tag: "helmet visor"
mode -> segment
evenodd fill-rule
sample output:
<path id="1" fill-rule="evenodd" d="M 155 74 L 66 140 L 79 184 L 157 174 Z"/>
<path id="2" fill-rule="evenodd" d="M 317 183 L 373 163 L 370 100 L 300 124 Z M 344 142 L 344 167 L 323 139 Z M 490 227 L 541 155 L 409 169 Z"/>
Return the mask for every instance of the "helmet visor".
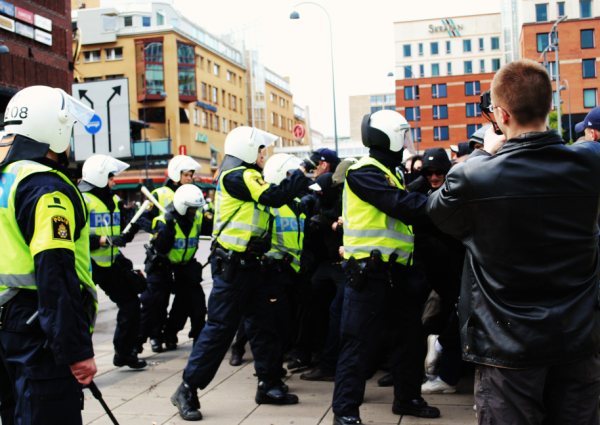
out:
<path id="1" fill-rule="evenodd" d="M 400 131 L 403 132 L 403 139 L 404 141 L 403 146 L 406 153 L 407 150 L 410 154 L 414 154 L 413 155 L 417 153 L 414 145 L 411 128 L 407 125 L 402 127 Z"/>
<path id="2" fill-rule="evenodd" d="M 85 126 L 89 125 L 95 113 L 92 109 L 68 94 L 62 90 L 60 90 L 63 97 L 63 105 L 62 109 L 68 113 L 74 120 L 80 123 Z"/>

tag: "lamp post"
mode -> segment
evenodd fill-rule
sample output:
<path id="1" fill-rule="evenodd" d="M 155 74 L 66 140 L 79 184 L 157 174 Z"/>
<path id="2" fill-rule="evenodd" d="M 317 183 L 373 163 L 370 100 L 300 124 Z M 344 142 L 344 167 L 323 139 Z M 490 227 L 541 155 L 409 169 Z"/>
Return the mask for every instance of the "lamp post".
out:
<path id="1" fill-rule="evenodd" d="M 296 4 L 294 7 L 297 7 L 303 5 L 312 5 L 317 7 L 323 11 L 327 17 L 329 29 L 330 47 L 331 68 L 332 80 L 333 112 L 334 134 L 334 142 L 335 150 L 339 156 L 338 147 L 337 118 L 336 111 L 336 102 L 335 83 L 334 60 L 333 48 L 332 25 L 330 16 L 326 9 L 321 5 L 315 2 L 309 1 L 304 1 Z M 300 19 L 300 14 L 295 10 L 290 13 L 289 18 L 293 20 Z"/>
<path id="2" fill-rule="evenodd" d="M 559 89 L 559 91 L 566 90 L 564 89 L 568 90 L 568 100 L 569 116 L 568 121 L 569 119 L 569 141 L 573 141 L 572 132 L 573 129 L 572 124 L 571 103 L 570 88 L 568 80 L 564 79 L 563 79 Z"/>
<path id="3" fill-rule="evenodd" d="M 556 96 L 554 100 L 557 113 L 557 131 L 562 138 L 561 106 L 560 97 L 560 77 L 558 45 L 558 24 L 567 19 L 567 14 L 558 18 L 553 25 L 548 35 L 548 44 L 542 52 L 544 63 L 544 65 L 547 69 L 548 65 L 547 55 L 548 51 L 555 50 L 556 86 Z"/>
<path id="4" fill-rule="evenodd" d="M 417 108 L 417 91 L 418 85 L 414 83 L 416 83 L 416 78 L 413 73 L 412 68 L 408 68 L 404 67 L 404 71 L 409 71 L 410 77 L 413 81 L 413 85 L 411 90 L 412 94 L 413 106 L 414 129 L 414 136 L 413 138 L 416 143 L 416 149 L 418 153 L 420 145 L 419 130 L 419 126 L 420 112 Z M 390 71 L 387 75 L 389 77 L 394 77 L 394 73 Z M 394 83 L 394 94 L 396 90 Z"/>

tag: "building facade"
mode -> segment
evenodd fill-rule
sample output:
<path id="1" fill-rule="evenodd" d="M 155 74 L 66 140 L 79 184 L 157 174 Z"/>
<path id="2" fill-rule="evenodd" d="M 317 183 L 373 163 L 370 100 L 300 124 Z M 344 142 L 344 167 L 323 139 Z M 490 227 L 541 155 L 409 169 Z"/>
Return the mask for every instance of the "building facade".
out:
<path id="1" fill-rule="evenodd" d="M 494 72 L 504 63 L 501 13 L 487 14 L 449 18 L 399 22 L 394 23 L 395 52 L 396 107 L 411 123 L 416 147 L 421 151 L 433 147 L 447 148 L 452 144 L 467 140 L 474 131 L 485 123 L 479 108 L 480 93 L 488 89 Z"/>
<path id="2" fill-rule="evenodd" d="M 520 49 L 522 57 L 538 61 L 546 66 L 552 79 L 554 91 L 554 108 L 560 105 L 561 123 L 565 139 L 576 140 L 578 136 L 574 132 L 574 125 L 583 119 L 588 112 L 599 104 L 599 80 L 598 76 L 600 60 L 600 5 L 598 1 L 586 0 L 552 1 L 544 3 L 525 0 L 521 4 L 520 15 L 523 21 L 520 37 Z M 557 25 L 558 42 L 554 36 L 550 39 L 549 34 L 555 22 L 562 17 L 567 17 Z M 552 46 L 557 44 L 558 49 Z"/>
<path id="3" fill-rule="evenodd" d="M 130 117 L 135 122 L 141 123 L 141 130 L 132 132 L 132 168 L 122 179 L 142 178 L 163 179 L 166 162 L 173 154 L 189 154 L 202 164 L 201 175 L 212 176 L 222 158 L 223 146 L 226 134 L 233 128 L 247 123 L 247 111 L 245 103 L 246 73 L 242 53 L 213 36 L 182 16 L 167 3 L 120 2 L 118 8 L 108 7 L 76 9 L 73 14 L 79 33 L 74 77 L 76 81 L 91 81 L 126 77 L 129 82 Z M 148 150 L 152 157 L 149 165 L 147 155 Z M 147 168 L 151 169 L 149 177 Z"/>
<path id="4" fill-rule="evenodd" d="M 361 129 L 362 120 L 365 115 L 384 109 L 396 110 L 396 103 L 395 94 L 391 93 L 382 93 L 384 94 L 361 95 L 349 96 L 350 137 L 352 142 L 362 142 Z"/>
<path id="5" fill-rule="evenodd" d="M 71 45 L 72 35 L 70 15 L 70 0 L 21 0 L 19 1 L 0 1 L 0 111 L 4 111 L 9 100 L 18 90 L 31 85 L 45 85 L 61 88 L 71 94 L 72 70 L 73 66 Z"/>

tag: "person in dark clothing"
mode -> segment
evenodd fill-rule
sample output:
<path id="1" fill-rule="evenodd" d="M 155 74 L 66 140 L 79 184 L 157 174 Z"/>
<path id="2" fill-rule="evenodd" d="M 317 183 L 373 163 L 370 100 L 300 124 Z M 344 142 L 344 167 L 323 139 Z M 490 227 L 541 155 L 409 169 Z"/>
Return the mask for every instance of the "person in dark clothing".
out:
<path id="1" fill-rule="evenodd" d="M 253 127 L 240 126 L 229 132 L 225 142 L 225 155 L 218 180 L 215 205 L 214 248 L 211 258 L 213 285 L 208 304 L 208 320 L 193 348 L 183 373 L 183 381 L 170 399 L 184 420 L 198 420 L 202 418 L 196 390 L 205 388 L 214 377 L 231 343 L 241 318 L 245 318 L 246 330 L 254 356 L 254 361 L 258 383 L 255 401 L 259 404 L 289 405 L 298 403 L 298 397 L 288 392 L 288 388 L 281 380 L 281 364 L 282 356 L 278 330 L 273 325 L 278 313 L 277 299 L 270 298 L 271 285 L 265 285 L 261 269 L 261 258 L 270 248 L 272 220 L 263 207 L 281 207 L 306 190 L 311 181 L 301 170 L 296 170 L 278 186 L 270 185 L 263 180 L 260 170 L 264 162 L 264 148 L 273 143 L 278 137 Z"/>
<path id="2" fill-rule="evenodd" d="M 521 60 L 504 65 L 492 79 L 490 109 L 503 135 L 497 135 L 489 128 L 484 138 L 484 150 L 472 153 L 469 159 L 451 170 L 442 189 L 434 192 L 428 200 L 427 209 L 434 224 L 443 231 L 461 240 L 467 249 L 459 306 L 462 354 L 464 359 L 477 364 L 476 404 L 479 424 L 560 424 L 597 425 L 600 388 L 599 234 L 598 221 L 600 213 L 600 145 L 591 141 L 566 146 L 561 136 L 546 127 L 546 120 L 551 108 L 553 88 L 547 70 L 535 61 Z"/>
<path id="3" fill-rule="evenodd" d="M 136 225 L 132 224 L 133 230 L 125 234 L 121 233 L 123 225 L 120 212 L 121 202 L 117 196 L 112 194 L 111 189 L 114 185 L 114 176 L 125 170 L 129 165 L 119 160 L 106 155 L 93 155 L 84 162 L 82 169 L 82 180 L 79 185 L 87 205 L 90 216 L 90 252 L 92 259 L 92 275 L 95 283 L 103 289 L 109 297 L 118 307 L 117 320 L 113 342 L 115 350 L 113 362 L 116 366 L 127 366 L 134 369 L 141 369 L 147 366 L 146 361 L 138 358 L 137 345 L 140 328 L 140 301 L 138 295 L 141 289 L 137 283 L 143 278 L 132 271 L 132 263 L 122 253 L 119 248 L 131 241 L 138 229 Z"/>
<path id="4" fill-rule="evenodd" d="M 439 416 L 439 410 L 427 404 L 420 394 L 423 371 L 424 345 L 420 343 L 422 337 L 420 320 L 424 301 L 427 294 L 423 279 L 418 268 L 413 267 L 414 240 L 411 225 L 424 217 L 426 198 L 424 194 L 407 192 L 404 188 L 403 174 L 397 171 L 401 165 L 403 148 L 412 148 L 409 125 L 402 115 L 394 111 L 382 110 L 364 117 L 362 127 L 363 144 L 370 149 L 369 154 L 348 169 L 343 196 L 344 246 L 345 269 L 347 280 L 345 285 L 341 324 L 341 347 L 336 370 L 333 399 L 334 425 L 362 424 L 358 411 L 362 403 L 376 336 L 383 325 L 384 318 L 405 331 L 397 333 L 399 339 L 392 363 L 392 373 L 394 377 L 394 401 L 392 409 L 395 414 L 435 418 Z M 394 309 L 385 314 L 384 305 L 393 303 Z"/>
<path id="5" fill-rule="evenodd" d="M 2 421 L 8 423 L 46 425 L 82 425 L 83 385 L 88 385 L 97 371 L 91 335 L 97 311 L 97 295 L 90 271 L 88 216 L 82 195 L 67 176 L 66 168 L 59 164 L 66 161 L 73 124 L 78 121 L 87 126 L 94 112 L 61 90 L 44 86 L 32 86 L 19 91 L 8 103 L 4 119 L 6 135 L 2 139 L 3 150 L 0 156 L 0 235 L 4 245 L 3 254 L 0 258 L 0 359 L 8 375 L 15 405 L 5 407 L 6 395 L 2 396 Z"/>

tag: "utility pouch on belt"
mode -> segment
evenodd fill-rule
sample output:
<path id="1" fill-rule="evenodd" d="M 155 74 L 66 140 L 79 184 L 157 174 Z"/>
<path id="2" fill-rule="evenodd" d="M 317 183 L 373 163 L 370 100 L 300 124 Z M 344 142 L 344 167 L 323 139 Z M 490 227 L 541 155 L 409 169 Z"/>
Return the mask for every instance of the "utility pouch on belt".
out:
<path id="1" fill-rule="evenodd" d="M 227 281 L 231 281 L 237 272 L 238 266 L 237 262 L 235 261 L 234 254 L 223 249 L 217 246 L 215 249 L 214 253 L 216 264 L 215 274 L 220 274 L 223 280 Z"/>
<path id="2" fill-rule="evenodd" d="M 144 247 L 146 251 L 146 258 L 144 262 L 145 266 L 145 272 L 146 274 L 154 272 L 160 270 L 161 267 L 168 264 L 168 260 L 164 257 L 159 254 L 156 250 L 152 244 L 145 244 Z"/>
<path id="3" fill-rule="evenodd" d="M 367 282 L 367 264 L 364 262 L 359 263 L 353 256 L 350 259 L 346 261 L 343 267 L 347 278 L 347 285 L 351 288 L 357 291 L 361 291 L 365 286 Z"/>

